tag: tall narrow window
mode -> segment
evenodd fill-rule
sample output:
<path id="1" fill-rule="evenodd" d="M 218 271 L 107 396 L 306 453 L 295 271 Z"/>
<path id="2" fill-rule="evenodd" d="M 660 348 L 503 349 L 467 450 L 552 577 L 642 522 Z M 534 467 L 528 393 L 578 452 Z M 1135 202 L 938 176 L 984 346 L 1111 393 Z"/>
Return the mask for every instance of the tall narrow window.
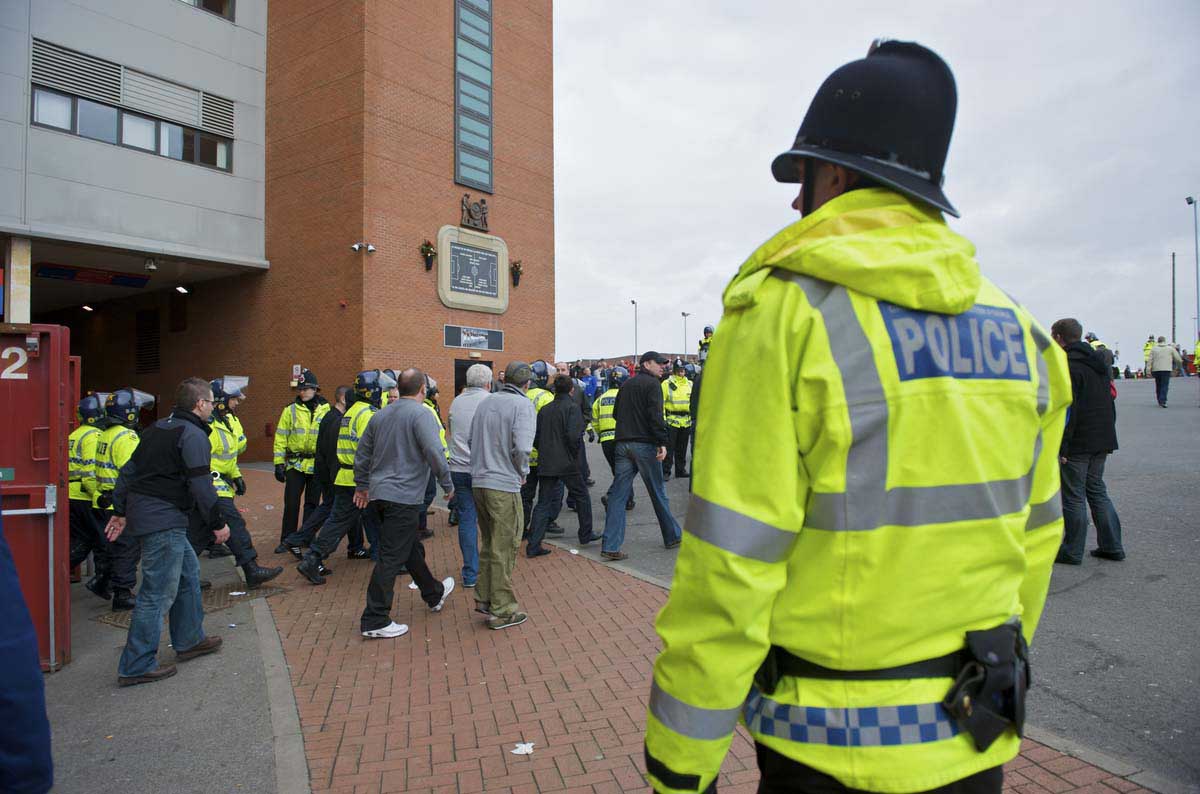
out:
<path id="1" fill-rule="evenodd" d="M 455 182 L 490 193 L 493 192 L 493 150 L 492 143 L 493 121 L 492 42 L 491 0 L 455 0 L 456 17 L 455 140 Z"/>

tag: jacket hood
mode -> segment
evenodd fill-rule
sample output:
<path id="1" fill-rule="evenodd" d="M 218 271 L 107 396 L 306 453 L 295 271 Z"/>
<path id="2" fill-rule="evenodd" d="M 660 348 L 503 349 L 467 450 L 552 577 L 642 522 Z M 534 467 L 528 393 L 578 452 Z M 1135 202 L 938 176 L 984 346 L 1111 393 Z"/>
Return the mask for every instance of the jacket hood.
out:
<path id="1" fill-rule="evenodd" d="M 1086 342 L 1078 341 L 1068 345 L 1065 349 L 1068 361 L 1079 361 L 1086 364 L 1100 374 L 1108 375 L 1108 368 L 1102 356 Z"/>
<path id="2" fill-rule="evenodd" d="M 959 314 L 974 305 L 982 280 L 972 243 L 948 228 L 939 211 L 884 187 L 850 191 L 828 202 L 812 214 L 783 229 L 751 254 L 724 293 L 724 305 L 732 310 L 753 305 L 755 291 L 774 267 L 846 286 L 858 292 L 911 309 L 948 314 Z"/>

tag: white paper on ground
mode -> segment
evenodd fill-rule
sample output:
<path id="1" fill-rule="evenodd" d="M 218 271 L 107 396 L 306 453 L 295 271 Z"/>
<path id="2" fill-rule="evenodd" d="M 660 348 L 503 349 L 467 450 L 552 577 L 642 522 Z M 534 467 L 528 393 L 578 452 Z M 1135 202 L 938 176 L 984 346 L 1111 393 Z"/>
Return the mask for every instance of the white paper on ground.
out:
<path id="1" fill-rule="evenodd" d="M 533 752 L 534 742 L 524 743 L 519 743 L 521 742 L 515 744 L 515 748 L 511 752 L 511 754 L 518 755 L 531 755 Z"/>

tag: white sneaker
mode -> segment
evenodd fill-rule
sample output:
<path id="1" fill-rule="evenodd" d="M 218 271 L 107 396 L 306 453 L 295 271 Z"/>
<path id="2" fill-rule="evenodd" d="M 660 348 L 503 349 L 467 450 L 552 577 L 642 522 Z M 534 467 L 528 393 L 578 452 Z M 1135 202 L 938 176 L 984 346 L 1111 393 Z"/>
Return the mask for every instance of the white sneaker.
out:
<path id="1" fill-rule="evenodd" d="M 449 594 L 454 590 L 455 582 L 454 577 L 448 577 L 442 581 L 444 589 L 443 595 L 440 600 L 436 605 L 430 607 L 431 612 L 440 612 L 444 605 Z"/>
<path id="2" fill-rule="evenodd" d="M 388 626 L 378 629 L 361 632 L 363 637 L 376 639 L 393 638 L 399 637 L 407 633 L 410 628 L 405 624 L 400 624 L 393 622 Z"/>

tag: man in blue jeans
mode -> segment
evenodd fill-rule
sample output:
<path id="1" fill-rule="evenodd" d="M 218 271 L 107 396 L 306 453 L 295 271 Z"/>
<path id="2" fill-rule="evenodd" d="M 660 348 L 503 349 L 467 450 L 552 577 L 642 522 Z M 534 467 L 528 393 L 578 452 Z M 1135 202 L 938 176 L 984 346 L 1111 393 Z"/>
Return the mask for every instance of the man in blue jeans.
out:
<path id="1" fill-rule="evenodd" d="M 1059 453 L 1064 531 L 1064 537 L 1056 559 L 1058 564 L 1081 565 L 1087 535 L 1087 515 L 1089 505 L 1097 532 L 1098 548 L 1091 551 L 1092 556 L 1113 561 L 1124 560 L 1125 554 L 1121 539 L 1121 524 L 1102 479 L 1107 456 L 1118 448 L 1115 430 L 1115 406 L 1110 383 L 1111 372 L 1102 356 L 1087 343 L 1081 341 L 1082 325 L 1072 317 L 1056 321 L 1051 328 L 1051 336 L 1066 351 L 1072 386 L 1073 400 Z"/>
<path id="2" fill-rule="evenodd" d="M 136 451 L 120 471 L 113 495 L 113 512 L 105 531 L 111 543 L 127 529 L 139 541 L 141 549 L 142 582 L 132 616 L 127 642 L 118 665 L 120 687 L 157 681 L 175 675 L 176 665 L 158 665 L 157 654 L 163 616 L 166 612 L 176 660 L 180 662 L 218 651 L 222 643 L 220 636 L 204 636 L 198 560 L 188 537 L 188 512 L 194 507 L 217 543 L 227 542 L 230 532 L 222 519 L 211 475 L 210 417 L 213 409 L 213 394 L 208 380 L 188 377 L 177 389 L 173 412 L 142 432 Z"/>
<path id="3" fill-rule="evenodd" d="M 482 364 L 474 364 L 468 368 L 465 374 L 465 387 L 454 399 L 450 408 L 448 425 L 450 453 L 449 465 L 458 515 L 458 534 L 461 553 L 463 558 L 462 579 L 465 588 L 474 588 L 478 576 L 479 558 L 477 516 L 472 491 L 470 438 L 473 418 L 478 405 L 488 397 L 493 375 L 489 367 Z"/>
<path id="4" fill-rule="evenodd" d="M 648 351 L 641 356 L 638 373 L 627 381 L 618 392 L 614 406 L 615 430 L 615 474 L 606 499 L 607 505 L 615 505 L 616 509 L 607 509 L 601 554 L 603 560 L 624 560 L 629 556 L 620 550 L 624 540 L 626 517 L 624 506 L 630 497 L 634 475 L 640 473 L 650 495 L 666 549 L 676 548 L 681 542 L 681 528 L 670 512 L 661 465 L 666 456 L 668 437 L 663 411 L 661 376 L 670 359 L 654 351 Z"/>

